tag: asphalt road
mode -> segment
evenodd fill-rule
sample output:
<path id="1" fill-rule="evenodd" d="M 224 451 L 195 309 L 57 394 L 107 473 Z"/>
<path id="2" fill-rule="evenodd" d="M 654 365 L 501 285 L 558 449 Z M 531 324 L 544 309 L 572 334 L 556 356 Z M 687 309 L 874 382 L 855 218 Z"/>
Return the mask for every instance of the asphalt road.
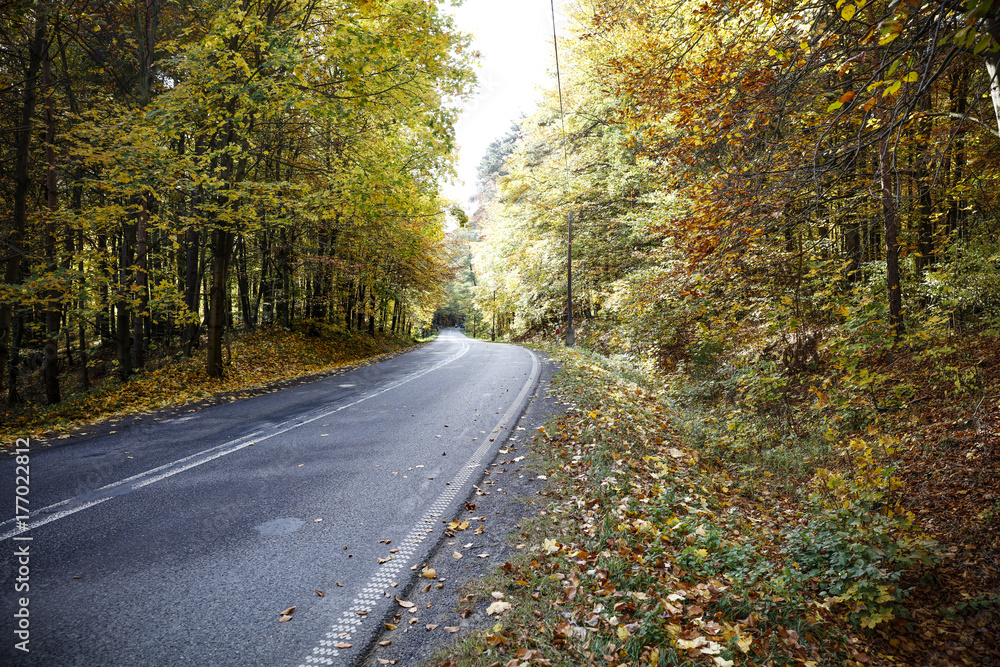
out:
<path id="1" fill-rule="evenodd" d="M 28 501 L 31 514 L 26 530 L 11 518 L 0 523 L 3 569 L 0 573 L 0 663 L 14 665 L 79 666 L 146 665 L 349 665 L 382 629 L 381 620 L 399 608 L 393 596 L 406 589 L 443 535 L 443 518 L 455 516 L 512 428 L 537 384 L 541 365 L 534 354 L 520 347 L 472 341 L 455 330 L 444 330 L 435 342 L 394 359 L 311 383 L 166 418 L 153 417 L 96 437 L 68 439 L 53 447 L 29 446 L 29 471 L 15 469 L 21 461 L 10 455 L 0 462 L 0 504 L 8 518 L 15 515 L 16 493 Z M 290 621 L 279 622 L 280 612 L 294 606 Z"/>

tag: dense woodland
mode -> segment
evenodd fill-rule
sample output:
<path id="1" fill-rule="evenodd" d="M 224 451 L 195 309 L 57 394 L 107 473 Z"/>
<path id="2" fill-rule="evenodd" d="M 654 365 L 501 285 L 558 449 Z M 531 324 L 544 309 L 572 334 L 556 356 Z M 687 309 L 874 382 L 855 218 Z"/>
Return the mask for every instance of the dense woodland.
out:
<path id="1" fill-rule="evenodd" d="M 0 3 L 0 254 L 5 272 L 0 295 L 0 358 L 8 404 L 18 404 L 24 380 L 42 374 L 47 403 L 59 403 L 63 384 L 88 387 L 88 354 L 113 347 L 116 373 L 124 379 L 145 366 L 151 351 L 193 353 L 201 345 L 210 377 L 223 374 L 225 332 L 267 326 L 302 327 L 314 335 L 340 330 L 404 332 L 435 302 L 448 271 L 442 230 L 447 207 L 439 195 L 439 182 L 452 170 L 455 110 L 474 82 L 468 41 L 433 2 L 341 0 L 129 0 L 17 0 Z M 78 370 L 70 379 L 60 373 L 73 362 Z"/>
<path id="2" fill-rule="evenodd" d="M 653 596 L 579 654 L 564 654 L 558 629 L 551 644 L 565 664 L 685 664 L 712 659 L 717 664 L 869 664 L 848 628 L 862 630 L 873 664 L 994 664 L 1000 620 L 999 451 L 1000 214 L 1000 2 L 834 1 L 829 2 L 580 0 L 568 3 L 558 43 L 562 87 L 551 86 L 538 109 L 492 145 L 482 163 L 477 212 L 454 239 L 456 276 L 444 314 L 497 323 L 501 335 L 536 340 L 566 333 L 569 266 L 578 352 L 561 350 L 579 407 L 543 436 L 564 458 L 551 468 L 577 486 L 561 495 L 570 525 L 551 525 L 553 539 L 593 555 L 586 567 L 628 571 L 644 584 L 610 576 L 618 590 Z M 655 598 L 659 591 L 719 585 L 734 587 L 707 606 L 679 607 Z M 570 578 L 575 562 L 569 557 L 547 570 Z M 591 599 L 571 617 L 591 626 Z M 706 632 L 709 616 L 730 630 Z M 753 650 L 739 641 L 740 632 L 753 632 Z M 811 610 L 833 610 L 821 620 Z"/>
<path id="3" fill-rule="evenodd" d="M 999 290 L 996 280 L 997 153 L 1000 92 L 995 77 L 999 30 L 997 3 L 851 2 L 836 3 L 702 2 L 580 2 L 568 7 L 572 19 L 562 45 L 563 115 L 557 91 L 484 159 L 475 252 L 477 302 L 484 311 L 499 310 L 516 333 L 565 320 L 567 216 L 573 214 L 574 313 L 591 321 L 590 336 L 613 349 L 656 353 L 720 328 L 712 322 L 756 321 L 765 335 L 805 336 L 811 327 L 848 320 L 890 340 L 935 322 L 956 327 L 996 323 Z"/>

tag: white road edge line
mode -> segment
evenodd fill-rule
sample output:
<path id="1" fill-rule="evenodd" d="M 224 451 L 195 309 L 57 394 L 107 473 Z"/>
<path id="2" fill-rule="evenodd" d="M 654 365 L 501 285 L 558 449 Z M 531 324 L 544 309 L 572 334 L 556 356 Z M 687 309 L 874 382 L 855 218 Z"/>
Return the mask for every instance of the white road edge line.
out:
<path id="1" fill-rule="evenodd" d="M 426 511 L 403 540 L 398 559 L 394 559 L 375 573 L 352 600 L 350 608 L 343 611 L 339 620 L 332 625 L 298 667 L 313 667 L 317 665 L 335 665 L 334 657 L 346 660 L 347 656 L 341 657 L 341 652 L 347 650 L 338 648 L 336 644 L 349 644 L 353 633 L 359 630 L 377 602 L 386 599 L 385 592 L 388 584 L 395 575 L 406 571 L 414 555 L 415 545 L 424 540 L 432 531 L 427 525 L 436 526 L 433 520 L 442 514 L 459 493 L 473 472 L 478 470 L 484 458 L 494 446 L 500 448 L 500 443 L 486 440 L 460 469 L 441 494 Z M 522 403 L 537 382 L 540 374 L 540 364 L 534 352 L 527 348 L 523 348 L 531 355 L 532 367 L 529 378 L 511 406 L 501 418 L 491 433 L 498 433 L 507 426 L 521 408 Z"/>
<path id="2" fill-rule="evenodd" d="M 451 357 L 436 365 L 405 377 L 400 381 L 367 394 L 352 402 L 310 417 L 302 420 L 302 415 L 276 425 L 276 429 L 263 436 L 259 431 L 246 436 L 235 443 L 224 443 L 149 470 L 100 487 L 97 491 L 116 489 L 131 483 L 132 490 L 136 490 L 214 460 L 241 450 L 252 444 L 258 443 L 329 416 L 392 390 L 452 363 L 466 354 L 471 347 L 467 340 L 463 340 L 461 349 Z M 0 535 L 0 542 L 110 500 L 120 494 L 112 493 L 105 497 L 85 502 L 78 506 L 58 512 L 38 521 L 30 521 L 33 517 L 70 503 L 84 494 L 61 501 L 32 512 L 25 526 L 10 530 Z M 0 526 L 13 523 L 15 519 L 0 522 Z"/>

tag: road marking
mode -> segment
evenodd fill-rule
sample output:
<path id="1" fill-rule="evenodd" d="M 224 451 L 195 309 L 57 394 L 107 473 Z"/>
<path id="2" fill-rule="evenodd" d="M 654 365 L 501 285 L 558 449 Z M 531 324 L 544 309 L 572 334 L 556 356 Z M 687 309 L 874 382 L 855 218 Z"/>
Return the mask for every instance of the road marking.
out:
<path id="1" fill-rule="evenodd" d="M 348 650 L 335 648 L 338 643 L 349 643 L 354 632 L 361 630 L 362 622 L 375 615 L 370 613 L 378 603 L 393 597 L 387 593 L 391 581 L 410 567 L 417 545 L 434 530 L 435 520 L 445 512 L 474 472 L 478 472 L 485 458 L 493 447 L 499 448 L 502 443 L 485 441 L 472 455 L 433 503 L 417 521 L 409 533 L 402 541 L 399 553 L 372 576 L 350 603 L 350 607 L 342 612 L 340 619 L 333 624 L 298 667 L 312 667 L 318 665 L 336 665 L 334 658 L 339 658 L 342 665 L 347 658 Z M 510 407 L 502 417 L 492 432 L 497 433 L 506 428 L 510 434 L 509 424 L 520 410 L 520 406 L 537 382 L 540 366 L 537 356 L 532 351 L 525 348 L 532 360 L 532 368 L 529 378 Z"/>
<path id="2" fill-rule="evenodd" d="M 429 368 L 412 373 L 395 383 L 368 393 L 352 402 L 340 406 L 335 409 L 309 412 L 276 425 L 270 432 L 257 431 L 236 441 L 216 446 L 101 487 L 94 492 L 85 493 L 32 512 L 25 528 L 13 528 L 0 535 L 0 542 L 92 507 L 118 496 L 126 494 L 206 463 L 241 450 L 249 446 L 272 438 L 299 427 L 324 418 L 397 388 L 456 361 L 469 351 L 470 345 L 463 340 L 457 353 Z M 31 521 L 30 517 L 48 513 L 65 505 L 71 506 L 37 521 Z M 15 523 L 15 518 L 0 523 L 0 527 Z"/>

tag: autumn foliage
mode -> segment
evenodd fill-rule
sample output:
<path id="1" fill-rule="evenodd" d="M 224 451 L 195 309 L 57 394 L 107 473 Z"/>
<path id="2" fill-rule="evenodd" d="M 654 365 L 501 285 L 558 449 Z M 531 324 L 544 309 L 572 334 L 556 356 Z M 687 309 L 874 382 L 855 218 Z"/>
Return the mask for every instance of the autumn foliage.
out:
<path id="1" fill-rule="evenodd" d="M 34 373 L 42 377 L 47 405 L 60 403 L 70 367 L 84 390 L 91 384 L 88 369 L 96 347 L 115 350 L 117 375 L 124 381 L 168 348 L 191 356 L 200 348 L 205 372 L 215 378 L 231 371 L 224 349 L 228 331 L 271 326 L 290 329 L 303 322 L 312 336 L 331 331 L 410 332 L 435 304 L 447 274 L 442 232 L 446 208 L 437 183 L 451 172 L 455 110 L 474 82 L 468 40 L 433 3 L 272 0 L 177 3 L 160 0 L 133 2 L 54 1 L 6 3 L 0 21 L 0 140 L 5 158 L 0 166 L 0 240 L 5 273 L 0 289 L 0 359 L 8 405 L 15 406 L 30 395 L 24 389 Z"/>
<path id="2" fill-rule="evenodd" d="M 560 580 L 544 599 L 569 613 L 535 645 L 505 626 L 501 646 L 541 650 L 552 664 L 991 664 L 1000 632 L 997 500 L 997 336 L 1000 329 L 996 228 L 1000 102 L 995 76 L 999 48 L 997 3 L 864 2 L 576 2 L 560 42 L 566 116 L 561 117 L 555 91 L 487 157 L 471 255 L 480 312 L 500 312 L 512 338 L 549 339 L 566 321 L 567 219 L 573 214 L 573 307 L 585 358 L 564 352 L 575 411 L 543 439 L 565 458 L 561 466 L 573 489 L 559 495 L 561 552 L 518 566 L 519 575 L 540 567 Z"/>

